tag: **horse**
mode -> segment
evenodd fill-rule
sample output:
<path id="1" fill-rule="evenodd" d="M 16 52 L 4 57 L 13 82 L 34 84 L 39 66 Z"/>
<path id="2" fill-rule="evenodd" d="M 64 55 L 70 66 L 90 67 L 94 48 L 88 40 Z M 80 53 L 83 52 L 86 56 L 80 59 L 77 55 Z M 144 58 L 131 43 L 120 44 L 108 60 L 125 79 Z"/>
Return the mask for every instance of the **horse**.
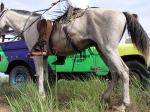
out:
<path id="1" fill-rule="evenodd" d="M 127 12 L 120 12 L 118 11 L 99 8 L 88 8 L 81 17 L 76 18 L 69 22 L 64 24 L 56 24 L 53 30 L 53 32 L 50 38 L 49 47 L 49 55 L 54 55 L 67 56 L 78 53 L 74 48 L 74 46 L 81 51 L 92 46 L 94 46 L 97 50 L 109 68 L 112 76 L 112 80 L 110 84 L 102 96 L 102 99 L 107 102 L 109 101 L 111 93 L 116 85 L 119 78 L 123 81 L 123 98 L 121 106 L 117 106 L 117 109 L 121 111 L 125 111 L 126 107 L 130 105 L 129 84 L 129 69 L 120 57 L 118 51 L 118 45 L 123 35 L 125 30 L 127 30 L 131 36 L 133 43 L 137 48 L 144 56 L 148 67 L 150 64 L 150 40 L 147 34 L 142 27 L 138 20 L 131 14 Z M 37 24 L 40 19 L 39 14 L 30 12 L 30 11 L 10 9 L 6 9 L 3 4 L 1 4 L 0 19 L 0 33 L 7 31 L 9 27 L 19 34 L 22 34 L 25 40 L 27 46 L 30 51 L 34 45 L 35 45 L 38 39 L 39 35 L 37 29 Z M 39 56 L 33 57 L 35 65 L 36 70 L 36 74 L 38 77 L 38 83 L 39 93 L 44 96 L 45 94 L 43 82 L 44 82 L 44 72 L 45 74 L 45 79 L 49 78 L 48 77 L 47 68 L 47 57 Z M 70 40 L 72 44 L 74 45 L 70 44 Z M 67 35 L 66 33 L 67 30 Z"/>

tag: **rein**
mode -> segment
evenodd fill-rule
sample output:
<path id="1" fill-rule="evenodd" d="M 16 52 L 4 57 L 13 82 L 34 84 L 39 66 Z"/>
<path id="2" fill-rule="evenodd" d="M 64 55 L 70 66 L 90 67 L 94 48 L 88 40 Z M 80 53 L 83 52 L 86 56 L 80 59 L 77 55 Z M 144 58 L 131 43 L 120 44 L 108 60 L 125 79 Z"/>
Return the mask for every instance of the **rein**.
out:
<path id="1" fill-rule="evenodd" d="M 52 3 L 52 4 L 49 8 L 41 10 L 39 10 L 31 12 L 31 13 L 27 19 L 27 21 L 25 23 L 23 30 L 20 34 L 20 35 L 24 35 L 23 34 L 27 29 L 28 31 L 28 27 L 29 29 L 34 23 L 40 19 L 43 14 L 44 14 L 54 6 L 61 1 L 59 0 L 56 2 Z M 41 14 L 40 15 L 36 20 L 35 20 L 25 29 L 24 29 L 28 21 L 32 15 L 32 14 L 38 12 L 42 12 L 40 11 L 45 11 Z"/>
<path id="2" fill-rule="evenodd" d="M 22 37 L 24 32 L 28 30 L 33 24 L 41 18 L 41 16 L 49 10 L 58 3 L 61 1 L 59 0 L 56 2 L 52 3 L 50 7 L 46 9 L 39 10 L 31 12 L 24 25 L 22 32 L 17 35 L 14 37 L 12 38 L 15 38 L 11 41 L 13 41 L 18 38 L 19 40 L 20 38 L 25 39 Z M 25 27 L 26 25 L 33 13 L 40 12 L 41 12 L 44 11 L 42 14 L 38 14 L 40 15 L 36 18 L 38 19 L 35 19 L 25 30 Z M 4 13 L 5 12 L 9 10 L 7 9 L 3 11 L 2 12 L 0 16 L 1 18 Z"/>
<path id="3" fill-rule="evenodd" d="M 0 17 L 4 16 L 2 15 L 9 9 L 6 9 L 2 11 L 0 15 Z"/>

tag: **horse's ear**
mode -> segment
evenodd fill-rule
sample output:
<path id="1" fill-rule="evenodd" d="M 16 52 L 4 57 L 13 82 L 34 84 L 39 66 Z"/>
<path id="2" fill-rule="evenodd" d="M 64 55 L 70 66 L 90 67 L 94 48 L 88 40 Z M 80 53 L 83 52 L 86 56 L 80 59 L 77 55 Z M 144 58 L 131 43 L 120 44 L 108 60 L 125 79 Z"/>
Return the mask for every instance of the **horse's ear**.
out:
<path id="1" fill-rule="evenodd" d="M 4 9 L 4 5 L 5 4 L 1 3 L 0 8 L 1 11 L 5 10 Z"/>

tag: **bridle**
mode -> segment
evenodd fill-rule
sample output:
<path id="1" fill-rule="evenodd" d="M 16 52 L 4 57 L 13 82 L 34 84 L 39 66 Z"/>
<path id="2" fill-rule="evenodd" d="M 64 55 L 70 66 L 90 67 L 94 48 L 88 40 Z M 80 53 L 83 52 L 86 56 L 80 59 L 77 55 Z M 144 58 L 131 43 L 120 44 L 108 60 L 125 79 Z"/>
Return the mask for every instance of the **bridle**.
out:
<path id="1" fill-rule="evenodd" d="M 2 11 L 0 15 L 0 19 L 1 18 L 8 9 L 6 9 Z"/>

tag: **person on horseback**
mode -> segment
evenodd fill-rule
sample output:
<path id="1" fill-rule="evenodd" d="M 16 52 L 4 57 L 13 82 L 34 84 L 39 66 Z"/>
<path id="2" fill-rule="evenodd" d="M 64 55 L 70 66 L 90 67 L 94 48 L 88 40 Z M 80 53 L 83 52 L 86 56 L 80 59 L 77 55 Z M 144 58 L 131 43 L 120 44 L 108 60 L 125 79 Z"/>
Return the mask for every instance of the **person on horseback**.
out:
<path id="1" fill-rule="evenodd" d="M 47 48 L 48 43 L 50 35 L 51 35 L 52 27 L 53 26 L 52 23 L 56 21 L 56 20 L 60 18 L 67 13 L 67 12 L 69 8 L 70 7 L 84 9 L 88 8 L 89 4 L 88 0 L 56 0 L 58 1 L 54 0 L 56 1 L 52 3 L 52 5 L 53 7 L 48 10 L 48 11 L 41 16 L 45 17 L 39 21 L 37 27 L 37 29 L 39 33 L 39 37 L 38 41 L 33 48 L 31 52 L 31 55 L 34 56 L 46 56 L 48 55 Z M 56 64 L 64 64 L 65 58 L 64 56 L 57 56 L 57 61 L 53 63 Z"/>

